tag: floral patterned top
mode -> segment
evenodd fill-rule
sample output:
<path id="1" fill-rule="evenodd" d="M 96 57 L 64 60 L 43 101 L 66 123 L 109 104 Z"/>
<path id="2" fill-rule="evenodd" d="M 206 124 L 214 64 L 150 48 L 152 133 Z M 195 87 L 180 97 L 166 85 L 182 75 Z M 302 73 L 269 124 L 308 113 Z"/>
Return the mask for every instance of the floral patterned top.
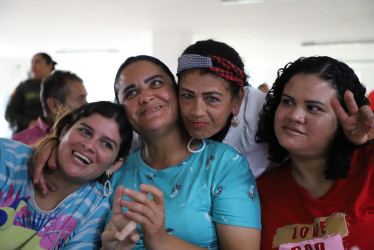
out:
<path id="1" fill-rule="evenodd" d="M 102 185 L 95 181 L 87 184 L 75 192 L 71 194 L 62 201 L 52 211 L 44 211 L 39 208 L 35 202 L 34 197 L 34 187 L 32 181 L 28 176 L 27 165 L 29 159 L 33 151 L 33 149 L 19 142 L 12 141 L 7 139 L 0 139 L 0 235 L 1 249 L 95 249 L 99 247 L 100 241 L 100 234 L 104 228 L 105 220 L 110 209 L 109 199 L 102 196 Z"/>

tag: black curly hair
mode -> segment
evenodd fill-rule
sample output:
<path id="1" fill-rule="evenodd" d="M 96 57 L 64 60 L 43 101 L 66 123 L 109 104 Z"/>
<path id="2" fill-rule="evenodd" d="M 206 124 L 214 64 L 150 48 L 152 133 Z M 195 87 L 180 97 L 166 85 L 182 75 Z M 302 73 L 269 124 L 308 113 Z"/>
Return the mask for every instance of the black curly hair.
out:
<path id="1" fill-rule="evenodd" d="M 313 56 L 311 57 L 302 57 L 293 62 L 286 64 L 285 67 L 278 70 L 277 77 L 272 87 L 269 91 L 266 97 L 266 101 L 260 114 L 260 119 L 258 123 L 258 130 L 256 134 L 256 142 L 260 143 L 265 142 L 269 144 L 269 159 L 275 162 L 280 163 L 284 161 L 288 156 L 289 152 L 279 144 L 274 131 L 274 116 L 281 99 L 282 93 L 285 86 L 295 74 L 311 74 L 316 75 L 320 78 L 330 83 L 337 91 L 337 98 L 344 109 L 347 110 L 344 100 L 344 94 L 346 90 L 350 90 L 353 94 L 358 107 L 369 104 L 369 99 L 365 96 L 366 88 L 360 82 L 353 70 L 349 66 L 342 62 L 327 56 Z M 325 171 L 325 175 L 326 179 L 335 179 L 347 177 L 350 166 L 352 153 L 355 147 L 345 136 L 342 127 L 338 121 L 338 126 L 337 131 L 330 148 L 329 157 L 327 161 L 327 167 Z"/>

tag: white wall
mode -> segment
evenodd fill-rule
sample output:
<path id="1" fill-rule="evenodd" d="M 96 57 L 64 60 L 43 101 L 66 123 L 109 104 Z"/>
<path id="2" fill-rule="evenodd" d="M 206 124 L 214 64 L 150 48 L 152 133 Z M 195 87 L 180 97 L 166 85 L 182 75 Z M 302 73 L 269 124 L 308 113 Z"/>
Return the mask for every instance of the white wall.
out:
<path id="1" fill-rule="evenodd" d="M 362 54 L 368 49 L 374 49 L 374 45 L 348 48 L 328 48 L 324 47 L 304 48 L 296 46 L 292 51 L 292 46 L 285 48 L 270 48 L 266 50 L 258 50 L 255 44 L 230 38 L 224 38 L 193 34 L 184 32 L 158 31 L 135 35 L 123 42 L 123 46 L 113 50 L 104 50 L 52 51 L 47 51 L 58 64 L 55 69 L 72 71 L 82 78 L 88 92 L 88 101 L 108 100 L 112 101 L 114 97 L 113 84 L 116 71 L 120 65 L 127 57 L 142 54 L 154 55 L 167 64 L 174 74 L 176 72 L 177 58 L 189 44 L 201 39 L 213 38 L 227 43 L 235 48 L 243 58 L 246 65 L 246 72 L 251 76 L 250 83 L 254 88 L 266 81 L 270 86 L 276 78 L 277 70 L 282 67 L 288 62 L 296 60 L 299 56 L 322 55 L 328 55 L 344 61 L 344 57 L 340 56 L 342 51 L 353 54 Z M 10 131 L 4 117 L 5 105 L 11 93 L 20 81 L 27 79 L 32 54 L 26 50 L 23 57 L 18 53 L 16 57 L 6 56 L 0 57 L 0 137 L 10 137 Z M 369 92 L 374 90 L 374 62 L 369 60 L 356 62 L 352 61 L 347 62 L 359 75 L 361 80 Z M 277 50 L 284 50 L 281 56 L 275 57 L 273 52 Z"/>

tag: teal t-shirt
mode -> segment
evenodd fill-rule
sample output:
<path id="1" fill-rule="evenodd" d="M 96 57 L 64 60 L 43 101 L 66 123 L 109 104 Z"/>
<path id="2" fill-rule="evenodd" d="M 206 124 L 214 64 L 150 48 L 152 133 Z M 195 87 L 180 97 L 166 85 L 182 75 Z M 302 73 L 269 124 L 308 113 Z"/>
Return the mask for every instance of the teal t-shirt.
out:
<path id="1" fill-rule="evenodd" d="M 261 229 L 260 207 L 256 183 L 246 158 L 231 146 L 210 140 L 205 140 L 206 146 L 201 152 L 193 154 L 175 166 L 162 170 L 155 170 L 145 164 L 141 157 L 140 150 L 130 155 L 120 169 L 113 174 L 112 185 L 114 189 L 120 185 L 137 190 L 140 184 L 152 184 L 163 191 L 165 207 L 165 231 L 195 245 L 211 249 L 218 249 L 218 242 L 214 223 L 218 223 L 239 226 Z M 137 229 L 142 237 L 135 248 L 143 248 L 142 236 L 139 224 Z M 111 198 L 111 203 L 114 197 L 114 193 Z"/>

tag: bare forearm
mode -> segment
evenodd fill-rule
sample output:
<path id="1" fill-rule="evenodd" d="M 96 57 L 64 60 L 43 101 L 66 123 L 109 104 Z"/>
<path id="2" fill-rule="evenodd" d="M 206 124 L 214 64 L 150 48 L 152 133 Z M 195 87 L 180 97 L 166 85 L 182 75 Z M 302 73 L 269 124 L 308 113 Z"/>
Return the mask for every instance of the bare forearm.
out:
<path id="1" fill-rule="evenodd" d="M 161 241 L 159 239 L 157 243 L 155 242 L 148 241 L 147 238 L 144 238 L 144 242 L 143 242 L 146 249 L 155 250 L 161 249 L 165 250 L 184 249 L 189 250 L 200 249 L 204 249 L 206 248 L 199 247 L 181 239 L 170 234 L 165 233 L 165 235 Z"/>

